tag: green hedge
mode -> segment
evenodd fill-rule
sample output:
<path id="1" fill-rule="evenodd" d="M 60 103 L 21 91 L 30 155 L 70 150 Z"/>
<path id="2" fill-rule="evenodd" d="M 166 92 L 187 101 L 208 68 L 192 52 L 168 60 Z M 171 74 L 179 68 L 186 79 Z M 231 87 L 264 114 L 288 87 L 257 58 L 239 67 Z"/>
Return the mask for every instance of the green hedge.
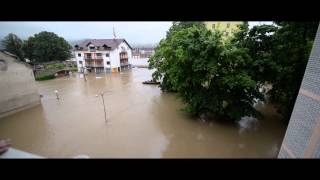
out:
<path id="1" fill-rule="evenodd" d="M 48 80 L 56 78 L 55 77 L 55 76 L 51 74 L 49 75 L 41 75 L 37 77 L 35 77 L 35 80 L 40 81 Z"/>
<path id="2" fill-rule="evenodd" d="M 69 70 L 74 72 L 79 70 L 78 69 L 77 67 L 73 67 L 75 68 L 70 68 Z"/>
<path id="3" fill-rule="evenodd" d="M 60 63 L 57 63 L 55 64 L 46 65 L 48 66 L 45 68 L 50 69 L 64 69 L 65 67 L 65 65 Z"/>

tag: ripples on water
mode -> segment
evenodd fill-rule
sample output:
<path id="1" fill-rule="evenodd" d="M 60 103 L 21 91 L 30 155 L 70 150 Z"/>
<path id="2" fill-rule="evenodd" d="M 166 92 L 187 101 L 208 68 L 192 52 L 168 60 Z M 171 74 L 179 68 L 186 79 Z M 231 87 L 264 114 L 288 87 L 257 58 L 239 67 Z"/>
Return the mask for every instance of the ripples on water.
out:
<path id="1" fill-rule="evenodd" d="M 65 77 L 47 81 L 37 82 L 37 86 L 41 95 L 41 105 L 4 118 L 0 119 L 0 138 L 11 138 L 16 148 L 48 157 L 83 157 L 87 155 L 91 157 L 138 157 L 155 157 L 195 158 L 262 157 L 276 157 L 286 128 L 279 120 L 271 106 L 265 105 L 261 108 L 266 117 L 259 121 L 249 117 L 242 118 L 237 125 L 219 123 L 214 121 L 197 121 L 179 109 L 184 105 L 171 93 L 163 93 L 156 85 L 142 85 L 143 81 L 151 79 L 152 72 L 147 69 L 136 68 L 120 74 L 88 74 L 86 83 L 78 74 L 74 74 L 70 77 Z M 110 91 L 109 95 L 105 96 L 105 100 L 108 123 L 104 122 L 104 113 L 101 98 L 94 96 L 103 91 Z M 53 90 L 58 90 L 60 99 L 58 102 Z"/>

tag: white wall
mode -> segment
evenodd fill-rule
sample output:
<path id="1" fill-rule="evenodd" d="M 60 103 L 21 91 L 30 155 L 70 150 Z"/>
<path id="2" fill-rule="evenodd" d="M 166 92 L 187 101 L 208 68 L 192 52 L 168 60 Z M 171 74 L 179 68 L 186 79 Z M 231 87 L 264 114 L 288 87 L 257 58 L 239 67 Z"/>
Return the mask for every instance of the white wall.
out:
<path id="1" fill-rule="evenodd" d="M 74 55 L 77 63 L 78 71 L 79 72 L 80 72 L 80 68 L 85 65 L 84 56 L 84 52 L 82 51 L 74 51 Z M 82 61 L 82 65 L 78 63 L 80 62 L 78 61 Z M 78 56 L 79 52 L 81 55 L 81 57 Z"/>
<path id="2" fill-rule="evenodd" d="M 119 53 L 117 49 L 116 49 L 112 51 L 111 50 L 110 55 L 111 67 L 113 68 L 120 67 L 120 60 Z"/>
<path id="3" fill-rule="evenodd" d="M 102 52 L 103 60 L 104 68 L 111 68 L 111 62 L 110 55 L 111 57 L 110 51 L 104 51 Z M 110 61 L 110 65 L 107 65 L 107 61 Z M 109 57 L 106 57 L 107 52 L 109 55 Z"/>

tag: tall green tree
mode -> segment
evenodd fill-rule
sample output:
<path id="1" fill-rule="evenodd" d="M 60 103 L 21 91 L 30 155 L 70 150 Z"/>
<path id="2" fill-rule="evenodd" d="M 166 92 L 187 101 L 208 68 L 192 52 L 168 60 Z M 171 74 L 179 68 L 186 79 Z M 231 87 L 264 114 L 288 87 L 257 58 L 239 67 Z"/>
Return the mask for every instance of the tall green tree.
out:
<path id="1" fill-rule="evenodd" d="M 286 121 L 288 121 L 294 106 L 295 100 L 297 96 L 304 73 L 310 54 L 312 46 L 318 26 L 319 22 L 276 22 L 276 24 L 279 28 L 274 35 L 274 45 L 273 52 L 271 55 L 272 61 L 276 62 L 279 68 L 275 69 L 274 74 L 277 74 L 277 76 L 273 78 L 272 83 L 273 87 L 269 94 L 272 102 L 276 103 L 279 111 L 284 117 Z"/>
<path id="2" fill-rule="evenodd" d="M 4 37 L 4 38 L 1 42 L 5 49 L 7 51 L 17 56 L 22 61 L 24 61 L 24 54 L 22 49 L 23 45 L 23 41 L 16 35 L 12 33 L 11 33 Z"/>
<path id="3" fill-rule="evenodd" d="M 162 89 L 177 92 L 177 94 L 186 104 L 185 110 L 196 116 L 205 115 L 213 115 L 219 117 L 237 120 L 244 116 L 258 116 L 261 114 L 253 108 L 253 104 L 259 99 L 263 99 L 262 94 L 258 91 L 256 83 L 247 71 L 247 64 L 250 64 L 252 60 L 248 54 L 246 49 L 237 47 L 231 43 L 222 43 L 221 32 L 212 32 L 206 29 L 201 23 L 174 23 L 167 34 L 166 38 L 162 40 L 156 49 L 154 56 L 150 58 L 149 62 L 150 68 L 156 68 L 153 78 L 162 80 L 161 85 Z"/>
<path id="4" fill-rule="evenodd" d="M 33 36 L 28 38 L 29 39 L 25 41 L 23 48 L 26 57 L 28 57 L 31 61 L 36 62 L 42 62 L 57 61 L 55 60 L 61 61 L 69 59 L 71 56 L 71 51 L 70 51 L 72 47 L 69 44 L 64 38 L 60 37 L 54 33 L 50 32 L 43 31 Z"/>
<path id="5" fill-rule="evenodd" d="M 300 86 L 313 43 L 318 26 L 318 22 L 274 22 L 274 25 L 265 25 L 255 26 L 250 30 L 246 27 L 240 27 L 241 31 L 237 33 L 232 41 L 239 47 L 248 49 L 249 54 L 253 60 L 253 63 L 249 67 L 252 77 L 262 86 L 266 84 L 272 85 L 272 89 L 267 94 L 271 98 L 269 99 L 277 108 L 279 113 L 283 115 L 285 122 L 289 120 Z"/>

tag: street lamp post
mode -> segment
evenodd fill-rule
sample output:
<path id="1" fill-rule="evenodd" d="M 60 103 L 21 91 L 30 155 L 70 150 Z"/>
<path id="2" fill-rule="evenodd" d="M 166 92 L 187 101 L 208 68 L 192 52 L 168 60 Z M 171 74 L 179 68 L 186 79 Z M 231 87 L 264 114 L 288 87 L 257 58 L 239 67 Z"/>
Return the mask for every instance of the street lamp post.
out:
<path id="1" fill-rule="evenodd" d="M 104 93 L 101 93 L 102 103 L 103 101 L 104 113 L 105 121 L 107 122 L 106 116 L 106 112 L 104 100 Z"/>
<path id="2" fill-rule="evenodd" d="M 104 117 L 107 124 L 108 120 L 107 122 L 106 112 L 106 109 L 104 99 L 104 94 L 107 92 L 104 92 L 100 93 L 100 95 L 102 100 L 104 111 Z M 98 97 L 98 94 L 95 96 Z"/>
<path id="3" fill-rule="evenodd" d="M 54 91 L 56 95 L 56 99 L 59 100 L 58 90 L 56 90 Z"/>

